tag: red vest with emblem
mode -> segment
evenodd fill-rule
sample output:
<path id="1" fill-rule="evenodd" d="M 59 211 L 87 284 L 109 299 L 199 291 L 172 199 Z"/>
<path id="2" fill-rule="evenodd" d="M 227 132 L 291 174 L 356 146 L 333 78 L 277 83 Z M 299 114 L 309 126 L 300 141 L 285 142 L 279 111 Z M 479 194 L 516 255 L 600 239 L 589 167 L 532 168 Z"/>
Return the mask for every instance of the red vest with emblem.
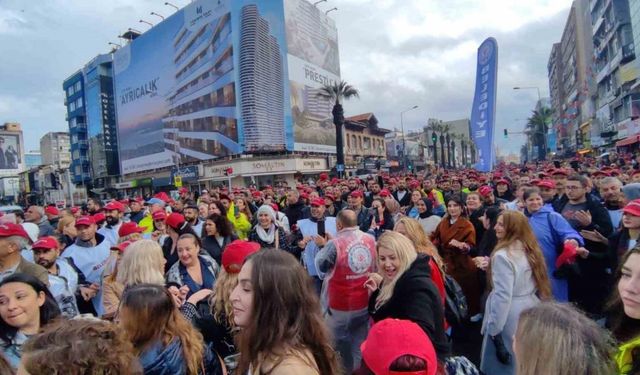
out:
<path id="1" fill-rule="evenodd" d="M 368 273 L 375 271 L 376 250 L 374 237 L 354 228 L 342 230 L 333 241 L 336 248 L 336 262 L 332 274 L 327 282 L 328 294 L 328 304 L 331 309 L 343 311 L 355 311 L 365 309 L 368 304 L 368 289 L 363 286 L 368 277 Z"/>

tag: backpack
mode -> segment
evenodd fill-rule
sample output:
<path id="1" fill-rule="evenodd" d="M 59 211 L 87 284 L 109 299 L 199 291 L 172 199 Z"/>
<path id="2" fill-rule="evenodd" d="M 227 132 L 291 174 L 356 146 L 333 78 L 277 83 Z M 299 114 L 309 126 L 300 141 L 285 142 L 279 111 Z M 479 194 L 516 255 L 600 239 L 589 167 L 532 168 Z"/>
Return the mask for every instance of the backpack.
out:
<path id="1" fill-rule="evenodd" d="M 444 283 L 446 296 L 445 301 L 445 317 L 447 321 L 452 327 L 459 327 L 467 317 L 468 313 L 468 306 L 466 298 L 462 289 L 455 279 L 449 275 L 445 274 Z"/>

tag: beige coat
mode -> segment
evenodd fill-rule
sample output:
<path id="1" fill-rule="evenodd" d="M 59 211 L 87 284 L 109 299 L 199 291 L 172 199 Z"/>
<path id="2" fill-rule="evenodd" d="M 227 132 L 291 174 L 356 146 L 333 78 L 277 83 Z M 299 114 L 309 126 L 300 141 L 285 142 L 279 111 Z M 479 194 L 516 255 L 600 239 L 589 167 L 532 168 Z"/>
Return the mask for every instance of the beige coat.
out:
<path id="1" fill-rule="evenodd" d="M 302 352 L 294 352 L 289 354 L 274 367 L 270 360 L 264 361 L 261 365 L 262 373 L 268 373 L 271 375 L 320 375 L 320 374 L 312 354 L 309 350 Z M 260 374 L 256 371 L 252 371 L 251 374 L 254 375 Z"/>

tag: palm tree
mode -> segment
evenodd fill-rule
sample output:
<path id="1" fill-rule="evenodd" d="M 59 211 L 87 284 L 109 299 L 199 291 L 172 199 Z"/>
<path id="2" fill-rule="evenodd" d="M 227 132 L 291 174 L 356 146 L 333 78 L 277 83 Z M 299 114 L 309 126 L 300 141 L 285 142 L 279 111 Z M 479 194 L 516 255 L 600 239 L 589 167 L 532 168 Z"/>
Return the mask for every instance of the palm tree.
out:
<path id="1" fill-rule="evenodd" d="M 525 131 L 527 131 L 531 139 L 531 143 L 538 146 L 538 160 L 545 160 L 547 151 L 546 139 L 546 135 L 548 131 L 548 126 L 551 121 L 553 110 L 547 107 L 542 107 L 539 109 L 532 111 L 532 116 L 528 118 L 527 127 Z"/>
<path id="2" fill-rule="evenodd" d="M 340 177 L 343 175 L 345 162 L 344 157 L 343 137 L 344 111 L 341 103 L 343 100 L 347 100 L 353 97 L 359 98 L 359 91 L 352 86 L 341 80 L 340 82 L 334 82 L 330 84 L 324 85 L 316 95 L 331 101 L 334 103 L 332 111 L 333 118 L 333 122 L 336 127 L 336 141 L 337 163 L 336 169 Z"/>

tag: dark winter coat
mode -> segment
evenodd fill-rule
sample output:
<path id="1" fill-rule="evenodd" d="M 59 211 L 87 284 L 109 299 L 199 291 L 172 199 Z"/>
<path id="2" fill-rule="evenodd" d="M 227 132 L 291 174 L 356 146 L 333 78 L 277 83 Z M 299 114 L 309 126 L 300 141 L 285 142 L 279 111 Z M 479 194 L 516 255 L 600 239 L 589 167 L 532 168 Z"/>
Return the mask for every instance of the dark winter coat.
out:
<path id="1" fill-rule="evenodd" d="M 304 215 L 303 210 L 305 206 L 304 201 L 300 199 L 294 204 L 290 205 L 282 211 L 286 215 L 289 220 L 289 223 L 292 225 L 296 223 L 300 220 L 306 218 Z"/>
<path id="2" fill-rule="evenodd" d="M 580 275 L 569 278 L 569 300 L 578 304 L 581 309 L 592 314 L 601 314 L 604 303 L 610 294 L 612 273 L 610 272 L 611 258 L 607 244 L 585 240 L 585 248 L 590 252 L 586 260 L 578 256 L 577 261 L 580 271 Z M 606 237 L 610 236 L 613 232 L 613 226 L 608 212 L 601 202 L 591 194 L 586 194 L 587 209 L 590 213 L 592 218 L 591 224 L 574 228 L 578 233 L 582 230 L 596 230 Z M 560 214 L 568 202 L 565 194 L 557 203 L 555 208 Z"/>
<path id="3" fill-rule="evenodd" d="M 202 239 L 202 247 L 218 264 L 222 264 L 221 260 L 222 254 L 227 245 L 237 239 L 237 235 L 233 234 L 224 238 L 222 247 L 220 246 L 215 236 L 204 236 Z"/>
<path id="4" fill-rule="evenodd" d="M 442 361 L 449 353 L 449 345 L 444 330 L 444 309 L 441 297 L 431 278 L 431 274 L 429 262 L 430 257 L 420 253 L 417 258 L 399 278 L 396 283 L 393 294 L 388 301 L 377 309 L 375 307 L 376 299 L 379 294 L 380 288 L 372 294 L 369 300 L 369 313 L 375 322 L 388 318 L 409 320 L 419 325 L 430 338 L 436 350 L 438 356 Z"/>

